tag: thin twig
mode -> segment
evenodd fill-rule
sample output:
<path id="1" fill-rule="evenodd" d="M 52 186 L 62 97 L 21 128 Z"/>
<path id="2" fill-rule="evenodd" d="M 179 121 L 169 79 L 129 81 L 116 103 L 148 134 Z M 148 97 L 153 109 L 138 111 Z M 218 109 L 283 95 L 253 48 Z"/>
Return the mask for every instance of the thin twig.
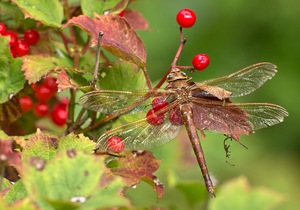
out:
<path id="1" fill-rule="evenodd" d="M 169 69 L 163 77 L 155 87 L 155 89 L 158 88 L 160 88 L 165 81 L 168 75 L 174 67 L 175 65 L 176 67 L 176 64 L 180 55 L 187 40 L 185 39 L 187 38 L 183 38 L 182 31 L 182 27 L 180 27 L 180 44 L 178 49 L 175 55 L 173 62 L 172 62 L 170 67 Z"/>
<path id="2" fill-rule="evenodd" d="M 90 40 L 91 39 L 89 35 L 88 38 L 84 46 L 83 47 L 82 51 L 81 52 L 81 56 L 84 56 L 86 52 L 87 52 L 89 48 Z"/>
<path id="3" fill-rule="evenodd" d="M 95 90 L 96 88 L 96 83 L 98 79 L 98 75 L 100 60 L 101 50 L 100 46 L 102 38 L 104 34 L 102 31 L 100 31 L 98 37 L 97 47 L 96 58 L 95 68 L 94 70 L 93 79 L 91 83 L 91 85 Z"/>
<path id="4" fill-rule="evenodd" d="M 144 75 L 144 76 L 146 80 L 147 85 L 149 89 L 153 89 L 152 85 L 151 80 L 147 71 L 145 67 L 142 68 Z"/>

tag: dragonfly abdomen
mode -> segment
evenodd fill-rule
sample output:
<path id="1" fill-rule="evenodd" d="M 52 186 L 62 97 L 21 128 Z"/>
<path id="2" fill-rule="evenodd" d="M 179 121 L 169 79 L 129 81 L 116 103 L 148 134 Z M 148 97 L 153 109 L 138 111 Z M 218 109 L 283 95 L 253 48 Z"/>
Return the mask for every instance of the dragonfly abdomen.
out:
<path id="1" fill-rule="evenodd" d="M 187 132 L 191 143 L 199 165 L 205 182 L 206 187 L 209 193 L 213 196 L 215 196 L 214 191 L 214 187 L 212 181 L 211 181 L 209 173 L 204 156 L 204 154 L 201 146 L 200 139 L 198 135 L 196 127 L 194 123 L 191 105 L 187 103 L 180 105 L 180 109 Z"/>

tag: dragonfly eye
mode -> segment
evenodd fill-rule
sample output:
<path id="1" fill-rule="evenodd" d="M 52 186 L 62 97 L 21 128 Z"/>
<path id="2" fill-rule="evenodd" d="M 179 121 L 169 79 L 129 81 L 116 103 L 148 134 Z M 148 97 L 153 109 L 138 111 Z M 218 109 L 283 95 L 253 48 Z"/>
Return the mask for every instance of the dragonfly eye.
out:
<path id="1" fill-rule="evenodd" d="M 167 79 L 165 80 L 170 81 L 173 79 L 173 76 L 174 78 L 173 73 L 172 75 L 171 73 L 167 75 Z"/>

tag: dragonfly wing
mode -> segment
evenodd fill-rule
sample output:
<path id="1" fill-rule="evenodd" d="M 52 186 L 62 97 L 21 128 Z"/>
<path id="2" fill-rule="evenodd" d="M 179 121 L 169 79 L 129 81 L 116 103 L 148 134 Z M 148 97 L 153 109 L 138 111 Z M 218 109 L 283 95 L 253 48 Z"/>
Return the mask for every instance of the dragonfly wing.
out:
<path id="1" fill-rule="evenodd" d="M 123 109 L 129 106 L 132 106 L 132 109 L 146 101 L 151 97 L 168 94 L 172 91 L 169 90 L 157 89 L 155 90 L 148 90 L 128 91 L 106 90 L 98 90 L 89 92 L 85 94 L 79 98 L 79 103 L 87 109 L 94 111 L 101 112 L 106 114 L 110 114 Z M 147 102 L 148 106 L 151 102 Z M 143 110 L 142 106 L 139 108 Z"/>
<path id="2" fill-rule="evenodd" d="M 286 109 L 278 105 L 266 103 L 243 103 L 239 104 L 235 104 L 243 110 L 247 112 L 247 119 L 251 126 L 252 130 L 256 130 L 275 125 L 279 123 L 283 122 L 284 118 L 288 116 L 289 115 Z"/>
<path id="3" fill-rule="evenodd" d="M 247 67 L 227 76 L 222 77 L 209 80 L 206 80 L 200 83 L 212 86 L 216 86 L 224 89 L 232 93 L 231 97 L 238 97 L 243 96 L 249 94 L 257 89 L 261 86 L 268 80 L 272 78 L 277 72 L 276 65 L 266 62 L 258 63 Z"/>
<path id="4" fill-rule="evenodd" d="M 214 131 L 225 134 L 230 134 L 236 139 L 238 139 L 240 135 L 249 134 L 256 130 L 267 127 L 272 126 L 279 123 L 283 121 L 284 117 L 288 116 L 288 112 L 282 107 L 274 104 L 262 103 L 225 103 L 224 105 L 222 101 L 215 101 L 201 100 L 197 99 L 199 100 L 194 100 L 193 109 L 193 115 L 196 127 L 201 130 L 205 129 Z"/>
<path id="5" fill-rule="evenodd" d="M 222 101 L 217 101 L 201 100 L 201 104 L 199 98 L 197 103 L 193 103 L 193 115 L 195 126 L 200 130 L 209 130 L 214 131 L 219 133 L 231 135 L 234 139 L 238 140 L 240 135 L 249 134 L 252 132 L 252 128 L 250 124 L 247 119 L 247 113 L 239 108 L 238 106 L 232 104 L 232 106 L 223 105 Z"/>
<path id="6" fill-rule="evenodd" d="M 125 149 L 130 150 L 144 150 L 153 148 L 161 145 L 166 143 L 175 138 L 178 134 L 180 130 L 180 126 L 173 125 L 170 121 L 166 119 L 162 125 L 156 126 L 152 125 L 147 122 L 146 118 L 144 118 L 124 125 L 113 129 L 108 131 L 101 136 L 100 137 L 97 142 L 97 147 L 99 151 L 108 151 L 107 144 L 108 139 L 113 136 L 118 136 L 124 141 L 125 145 Z"/>

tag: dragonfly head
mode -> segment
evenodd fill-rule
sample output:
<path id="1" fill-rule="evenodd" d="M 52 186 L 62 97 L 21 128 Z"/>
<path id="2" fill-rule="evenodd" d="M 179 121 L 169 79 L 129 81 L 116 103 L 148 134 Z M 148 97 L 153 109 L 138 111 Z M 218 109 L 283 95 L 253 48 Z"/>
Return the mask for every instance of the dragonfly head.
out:
<path id="1" fill-rule="evenodd" d="M 170 82 L 178 80 L 184 80 L 188 79 L 188 76 L 183 72 L 179 69 L 177 68 L 173 68 L 175 69 L 172 69 L 170 73 L 168 75 L 166 79 L 167 82 Z"/>

